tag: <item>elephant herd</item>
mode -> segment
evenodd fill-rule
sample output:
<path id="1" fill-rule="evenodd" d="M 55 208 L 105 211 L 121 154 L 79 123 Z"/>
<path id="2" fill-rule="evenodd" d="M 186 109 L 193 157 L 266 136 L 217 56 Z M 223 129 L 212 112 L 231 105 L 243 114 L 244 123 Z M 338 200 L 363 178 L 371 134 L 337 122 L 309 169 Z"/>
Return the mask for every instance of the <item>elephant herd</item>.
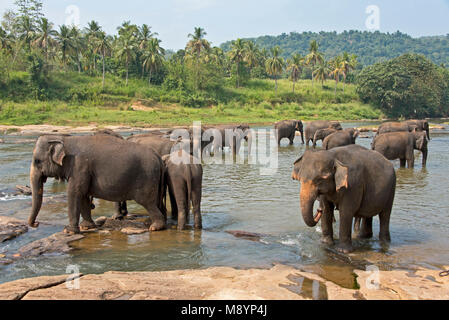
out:
<path id="1" fill-rule="evenodd" d="M 169 198 L 172 216 L 178 220 L 178 231 L 186 228 L 191 206 L 194 218 L 194 228 L 202 229 L 201 207 L 203 168 L 196 149 L 214 151 L 227 147 L 237 152 L 244 140 L 251 144 L 250 126 L 243 124 L 236 126 L 214 126 L 215 134 L 210 136 L 208 128 L 202 128 L 198 137 L 192 128 L 188 129 L 187 139 L 172 139 L 169 132 L 154 132 L 131 136 L 126 139 L 114 132 L 106 130 L 87 136 L 57 135 L 42 135 L 37 141 L 34 149 L 30 172 L 30 179 L 32 191 L 32 207 L 28 225 L 36 228 L 39 224 L 36 220 L 42 205 L 44 185 L 48 177 L 56 178 L 67 182 L 69 224 L 65 229 L 65 233 L 77 233 L 97 227 L 91 216 L 94 198 L 115 202 L 116 209 L 114 218 L 121 219 L 128 214 L 126 202 L 132 200 L 145 208 L 151 221 L 150 231 L 159 231 L 167 226 L 167 190 Z M 423 166 L 427 158 L 427 143 L 430 139 L 428 121 L 411 121 L 399 123 L 385 123 L 380 127 L 370 150 L 354 144 L 360 132 L 355 129 L 344 129 L 337 121 L 317 121 L 309 123 L 305 129 L 301 120 L 286 120 L 275 124 L 277 143 L 287 137 L 292 145 L 298 131 L 304 145 L 313 142 L 313 148 L 309 149 L 294 164 L 292 178 L 301 182 L 300 202 L 302 215 L 306 224 L 312 228 L 321 220 L 324 243 L 333 244 L 334 209 L 340 210 L 340 239 L 338 249 L 343 252 L 352 252 L 352 228 L 354 219 L 356 236 L 363 238 L 372 238 L 372 218 L 378 214 L 380 220 L 380 241 L 390 241 L 389 222 L 395 193 L 396 179 L 394 167 L 389 160 L 400 159 L 403 166 L 407 161 L 410 168 L 414 165 L 413 151 L 417 149 L 423 151 Z M 320 204 L 317 214 L 313 215 L 314 203 L 318 200 Z M 321 151 L 314 148 L 321 139 L 324 145 Z M 228 131 L 232 131 L 232 140 L 225 137 Z"/>

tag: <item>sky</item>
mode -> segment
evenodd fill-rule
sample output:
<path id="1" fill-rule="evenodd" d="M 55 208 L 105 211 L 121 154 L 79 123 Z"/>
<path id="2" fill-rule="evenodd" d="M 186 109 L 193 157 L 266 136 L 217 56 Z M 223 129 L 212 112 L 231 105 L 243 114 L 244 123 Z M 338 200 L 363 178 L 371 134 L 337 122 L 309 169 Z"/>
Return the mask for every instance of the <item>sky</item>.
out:
<path id="1" fill-rule="evenodd" d="M 217 46 L 226 41 L 238 38 L 256 37 L 263 35 L 278 35 L 284 33 L 310 31 L 316 32 L 323 31 L 365 30 L 387 32 L 401 31 L 415 37 L 433 35 L 449 35 L 449 0 L 277 0 L 125 0 L 44 0 L 44 14 L 57 26 L 78 21 L 82 28 L 91 20 L 96 20 L 110 34 L 116 33 L 116 28 L 124 21 L 129 20 L 133 23 L 140 25 L 145 23 L 151 26 L 153 31 L 158 33 L 164 47 L 175 50 L 185 47 L 188 34 L 193 32 L 194 27 L 203 27 L 207 33 L 207 39 Z M 0 0 L 0 15 L 6 10 L 14 8 L 14 0 Z"/>

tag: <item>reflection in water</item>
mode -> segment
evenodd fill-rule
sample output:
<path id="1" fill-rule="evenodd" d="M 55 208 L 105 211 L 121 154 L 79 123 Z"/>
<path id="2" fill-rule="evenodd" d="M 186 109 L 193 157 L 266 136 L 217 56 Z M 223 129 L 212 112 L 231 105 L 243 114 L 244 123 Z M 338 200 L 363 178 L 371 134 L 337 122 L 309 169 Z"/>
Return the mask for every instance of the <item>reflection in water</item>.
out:
<path id="1" fill-rule="evenodd" d="M 14 279 L 40 275 L 64 274 L 68 264 L 77 264 L 83 273 L 100 273 L 111 270 L 124 271 L 142 271 L 199 268 L 211 266 L 229 266 L 242 268 L 261 267 L 270 267 L 275 263 L 311 268 L 323 277 L 349 288 L 354 286 L 353 268 L 374 264 L 384 269 L 400 266 L 427 265 L 441 266 L 449 261 L 449 245 L 447 220 L 449 209 L 449 178 L 447 166 L 449 159 L 449 132 L 432 134 L 432 140 L 429 144 L 429 159 L 427 169 L 422 169 L 420 161 L 416 161 L 416 169 L 399 169 L 399 161 L 394 162 L 398 178 L 396 198 L 391 220 L 392 243 L 389 248 L 382 248 L 377 237 L 368 241 L 355 241 L 356 252 L 345 258 L 332 256 L 320 243 L 320 227 L 309 228 L 303 223 L 299 208 L 299 183 L 291 179 L 293 164 L 306 149 L 297 137 L 294 146 L 288 146 L 288 140 L 283 141 L 279 152 L 277 172 L 270 176 L 260 175 L 260 165 L 241 161 L 234 165 L 223 165 L 212 164 L 204 166 L 203 197 L 202 205 L 204 230 L 200 232 L 192 229 L 181 232 L 171 228 L 161 232 L 128 236 L 118 232 L 88 234 L 85 239 L 73 244 L 76 249 L 69 255 L 56 255 L 23 261 L 7 266 L 0 267 L 0 283 Z M 31 197 L 11 195 L 17 185 L 29 185 L 29 167 L 34 143 L 0 145 L 0 215 L 8 215 L 27 220 L 31 205 Z M 0 245 L 0 252 L 14 253 L 23 245 L 62 230 L 67 221 L 67 200 L 65 196 L 66 184 L 49 179 L 45 187 L 45 201 L 38 220 L 44 223 L 39 227 L 12 241 Z M 93 217 L 112 216 L 114 212 L 113 203 L 96 199 Z M 263 235 L 257 242 L 238 239 L 224 231 L 239 230 Z M 146 215 L 145 209 L 131 201 L 128 210 L 134 214 Z M 358 143 L 369 148 L 372 139 L 359 139 Z M 344 127 L 361 127 L 364 123 L 346 123 Z M 378 231 L 378 218 L 374 218 L 374 232 Z M 335 226 L 336 238 L 338 234 L 338 222 Z M 306 287 L 313 289 L 313 285 L 306 282 Z"/>

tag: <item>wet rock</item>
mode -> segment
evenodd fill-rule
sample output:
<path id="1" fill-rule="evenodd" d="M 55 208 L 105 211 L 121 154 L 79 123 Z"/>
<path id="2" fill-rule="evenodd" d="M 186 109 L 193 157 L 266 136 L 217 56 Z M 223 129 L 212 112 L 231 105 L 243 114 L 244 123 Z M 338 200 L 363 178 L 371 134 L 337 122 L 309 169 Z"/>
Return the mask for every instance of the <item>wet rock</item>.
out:
<path id="1" fill-rule="evenodd" d="M 18 220 L 14 218 L 4 216 L 0 216 L 0 243 L 15 238 L 20 235 L 27 232 L 28 231 L 28 227 L 26 222 L 24 221 Z"/>
<path id="2" fill-rule="evenodd" d="M 228 233 L 234 236 L 234 237 L 241 238 L 246 240 L 255 241 L 260 241 L 260 239 L 266 236 L 262 234 L 249 232 L 243 231 L 226 231 L 226 233 Z"/>
<path id="3" fill-rule="evenodd" d="M 125 219 L 121 220 L 116 220 L 112 218 L 107 218 L 101 228 L 103 230 L 116 231 L 120 231 L 123 229 L 137 229 L 141 230 L 144 229 L 148 229 L 150 225 L 150 223 L 148 219 L 145 221 L 135 220 L 132 216 L 129 220 L 127 216 Z"/>
<path id="4" fill-rule="evenodd" d="M 19 192 L 21 194 L 25 195 L 30 196 L 32 195 L 32 191 L 30 187 L 26 186 L 17 185 L 16 188 Z"/>
<path id="5" fill-rule="evenodd" d="M 108 218 L 104 216 L 103 216 L 101 217 L 100 217 L 95 220 L 95 224 L 99 227 L 102 227 L 105 223 Z"/>
<path id="6" fill-rule="evenodd" d="M 18 257 L 14 257 L 17 259 L 22 258 L 26 258 L 39 256 L 44 254 L 55 253 L 66 253 L 72 250 L 73 248 L 69 246 L 70 243 L 84 238 L 84 235 L 78 234 L 74 235 L 70 235 L 60 232 L 43 239 L 37 240 L 23 247 L 18 250 Z"/>
<path id="7" fill-rule="evenodd" d="M 148 228 L 143 229 L 137 228 L 127 227 L 129 228 L 125 228 L 121 229 L 121 232 L 127 235 L 135 235 L 142 234 L 150 231 L 149 230 Z"/>

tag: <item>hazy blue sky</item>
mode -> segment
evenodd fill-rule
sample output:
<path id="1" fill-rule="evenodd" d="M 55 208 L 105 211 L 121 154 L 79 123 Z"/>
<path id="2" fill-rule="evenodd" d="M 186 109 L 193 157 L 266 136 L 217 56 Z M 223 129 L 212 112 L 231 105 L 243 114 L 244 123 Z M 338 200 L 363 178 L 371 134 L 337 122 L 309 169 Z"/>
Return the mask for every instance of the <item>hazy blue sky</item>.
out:
<path id="1" fill-rule="evenodd" d="M 240 37 L 252 37 L 269 34 L 276 35 L 293 31 L 335 31 L 339 32 L 350 29 L 367 30 L 365 22 L 369 16 L 365 12 L 368 5 L 377 5 L 380 10 L 380 32 L 394 32 L 398 30 L 414 36 L 449 34 L 449 0 L 327 0 L 166 0 L 151 1 L 145 0 L 44 0 L 44 13 L 57 25 L 65 24 L 68 15 L 65 8 L 73 4 L 80 10 L 80 24 L 84 27 L 88 21 L 95 19 L 110 33 L 115 33 L 117 26 L 127 19 L 139 25 L 145 23 L 153 27 L 153 31 L 158 32 L 165 48 L 178 49 L 184 47 L 187 40 L 187 34 L 192 32 L 194 27 L 201 26 L 206 30 L 208 39 L 215 45 Z M 0 0 L 0 13 L 13 6 L 14 0 Z"/>

